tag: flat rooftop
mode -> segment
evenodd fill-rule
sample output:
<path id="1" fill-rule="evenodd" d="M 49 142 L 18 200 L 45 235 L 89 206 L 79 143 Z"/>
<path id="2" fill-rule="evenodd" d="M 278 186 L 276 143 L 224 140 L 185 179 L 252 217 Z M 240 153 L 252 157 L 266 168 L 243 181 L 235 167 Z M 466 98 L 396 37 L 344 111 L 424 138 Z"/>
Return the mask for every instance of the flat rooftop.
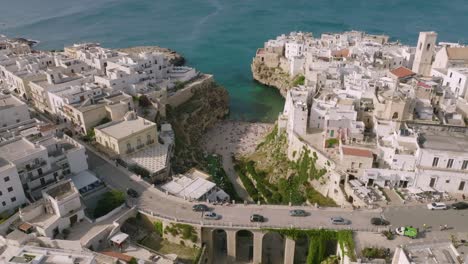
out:
<path id="1" fill-rule="evenodd" d="M 201 178 L 193 178 L 193 179 L 183 175 L 180 175 L 173 178 L 173 180 L 161 186 L 161 188 L 167 191 L 172 194 L 177 196 L 190 198 L 198 200 L 199 199 L 217 185 L 212 182 Z"/>
<path id="2" fill-rule="evenodd" d="M 422 141 L 420 144 L 421 148 L 426 149 L 439 150 L 448 151 L 461 152 L 465 153 L 468 148 L 468 137 L 460 134 L 451 134 L 429 135 L 426 134 L 421 137 Z"/>
<path id="3" fill-rule="evenodd" d="M 0 144 L 0 157 L 13 162 L 24 157 L 26 157 L 46 149 L 42 146 L 37 146 L 22 137 L 21 139 L 17 139 Z"/>
<path id="4" fill-rule="evenodd" d="M 419 264 L 437 264 L 441 263 L 448 264 L 462 263 L 458 261 L 459 254 L 452 244 L 453 243 L 447 242 L 437 242 L 433 243 L 422 243 L 405 245 L 403 250 L 405 254 L 404 258 L 401 254 L 398 263 L 403 263 L 405 257 L 410 263 Z"/>
<path id="5" fill-rule="evenodd" d="M 156 130 L 156 124 L 150 121 L 140 117 L 135 118 L 137 119 L 126 120 L 113 122 L 97 127 L 97 129 L 110 136 L 117 139 L 122 139 L 130 135 L 147 129 L 152 127 Z"/>
<path id="6" fill-rule="evenodd" d="M 23 105 L 25 105 L 25 104 L 14 96 L 10 95 L 6 95 L 4 96 L 0 96 L 0 111 L 2 110 L 11 108 Z"/>
<path id="7" fill-rule="evenodd" d="M 66 197 L 71 195 L 72 194 L 76 193 L 76 190 L 73 185 L 71 180 L 68 181 L 62 182 L 50 187 L 44 191 L 52 197 L 57 200 L 59 200 Z"/>

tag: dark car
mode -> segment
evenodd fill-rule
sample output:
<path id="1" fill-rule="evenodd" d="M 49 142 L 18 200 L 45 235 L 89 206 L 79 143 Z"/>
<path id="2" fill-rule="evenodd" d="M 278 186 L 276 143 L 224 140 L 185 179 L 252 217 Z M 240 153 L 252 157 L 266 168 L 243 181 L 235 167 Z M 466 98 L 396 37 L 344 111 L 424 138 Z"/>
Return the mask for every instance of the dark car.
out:
<path id="1" fill-rule="evenodd" d="M 252 216 L 251 214 L 250 221 L 251 222 L 264 222 L 264 220 L 265 220 L 263 216 L 258 214 L 253 214 Z"/>
<path id="2" fill-rule="evenodd" d="M 378 217 L 374 218 L 371 218 L 371 223 L 372 225 L 381 226 L 385 226 L 390 224 L 390 222 L 382 218 L 377 218 Z"/>
<path id="3" fill-rule="evenodd" d="M 468 203 L 466 202 L 458 202 L 453 204 L 452 203 L 452 208 L 458 210 L 468 209 Z"/>
<path id="4" fill-rule="evenodd" d="M 194 206 L 193 204 L 192 210 L 196 212 L 204 212 L 209 211 L 208 205 L 207 207 L 205 204 L 195 204 Z"/>
<path id="5" fill-rule="evenodd" d="M 137 191 L 131 188 L 128 188 L 127 191 L 127 195 L 133 198 L 135 198 L 139 197 L 139 195 Z"/>

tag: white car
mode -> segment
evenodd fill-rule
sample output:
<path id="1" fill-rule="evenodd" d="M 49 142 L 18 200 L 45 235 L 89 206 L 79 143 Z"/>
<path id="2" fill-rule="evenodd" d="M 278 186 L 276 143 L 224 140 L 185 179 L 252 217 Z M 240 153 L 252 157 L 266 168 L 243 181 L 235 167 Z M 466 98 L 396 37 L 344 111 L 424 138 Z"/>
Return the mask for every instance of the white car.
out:
<path id="1" fill-rule="evenodd" d="M 427 205 L 427 208 L 430 210 L 444 210 L 448 209 L 447 205 L 445 203 L 435 202 L 433 203 L 431 203 Z"/>
<path id="2" fill-rule="evenodd" d="M 204 212 L 203 218 L 207 220 L 219 220 L 221 217 L 222 216 L 213 212 L 206 212 L 205 214 Z"/>

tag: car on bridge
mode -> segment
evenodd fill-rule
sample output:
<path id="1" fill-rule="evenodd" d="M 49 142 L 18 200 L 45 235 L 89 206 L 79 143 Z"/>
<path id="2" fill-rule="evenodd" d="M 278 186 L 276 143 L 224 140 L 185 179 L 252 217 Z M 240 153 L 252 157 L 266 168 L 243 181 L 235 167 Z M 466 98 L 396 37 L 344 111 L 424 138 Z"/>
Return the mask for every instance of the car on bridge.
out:
<path id="1" fill-rule="evenodd" d="M 204 219 L 209 220 L 219 220 L 221 217 L 221 215 L 217 214 L 214 212 L 205 212 L 203 216 Z"/>
<path id="2" fill-rule="evenodd" d="M 264 222 L 265 220 L 265 218 L 261 215 L 257 214 L 253 214 L 252 216 L 251 214 L 250 221 L 251 222 Z"/>
<path id="3" fill-rule="evenodd" d="M 209 207 L 207 205 L 203 204 L 196 204 L 192 206 L 192 210 L 196 212 L 204 212 L 209 211 Z"/>
<path id="4" fill-rule="evenodd" d="M 127 195 L 133 198 L 138 198 L 139 196 L 138 192 L 135 190 L 131 188 L 127 188 Z"/>
<path id="5" fill-rule="evenodd" d="M 370 221 L 372 225 L 381 226 L 385 226 L 390 224 L 390 222 L 382 218 L 376 217 L 373 218 L 372 217 Z"/>
<path id="6" fill-rule="evenodd" d="M 459 202 L 452 204 L 451 207 L 456 210 L 461 210 L 468 209 L 468 203 L 466 202 Z"/>
<path id="7" fill-rule="evenodd" d="M 434 203 L 427 204 L 427 208 L 430 210 L 447 210 L 448 208 L 446 204 L 445 203 L 437 202 L 432 202 Z"/>
<path id="8" fill-rule="evenodd" d="M 298 209 L 294 209 L 296 210 L 291 210 L 289 211 L 289 215 L 295 217 L 304 217 L 308 215 L 308 213 L 304 210 Z"/>
<path id="9" fill-rule="evenodd" d="M 401 235 L 399 236 L 404 236 L 412 238 L 412 239 L 417 238 L 418 234 L 418 229 L 410 226 L 408 227 L 400 227 L 395 229 L 396 234 Z"/>
<path id="10" fill-rule="evenodd" d="M 351 221 L 347 219 L 345 219 L 341 217 L 332 217 L 331 219 L 331 223 L 335 225 L 347 225 L 351 224 Z"/>

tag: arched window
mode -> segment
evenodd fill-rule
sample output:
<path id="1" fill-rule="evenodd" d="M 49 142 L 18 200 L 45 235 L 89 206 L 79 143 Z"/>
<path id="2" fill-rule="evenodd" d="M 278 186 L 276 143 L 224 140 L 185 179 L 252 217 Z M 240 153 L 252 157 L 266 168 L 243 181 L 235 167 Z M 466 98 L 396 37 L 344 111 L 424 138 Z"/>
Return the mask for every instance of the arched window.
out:
<path id="1" fill-rule="evenodd" d="M 398 119 L 398 112 L 394 112 L 393 117 L 392 115 L 392 119 Z"/>

